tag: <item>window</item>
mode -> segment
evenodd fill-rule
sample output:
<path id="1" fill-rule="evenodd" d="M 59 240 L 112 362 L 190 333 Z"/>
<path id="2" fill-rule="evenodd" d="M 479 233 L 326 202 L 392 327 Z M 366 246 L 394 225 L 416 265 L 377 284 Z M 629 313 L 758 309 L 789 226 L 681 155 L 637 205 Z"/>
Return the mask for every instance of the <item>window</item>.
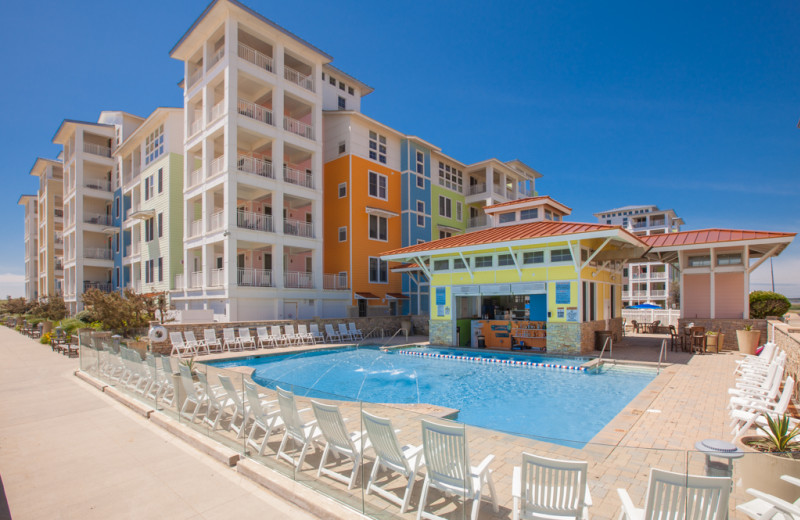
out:
<path id="1" fill-rule="evenodd" d="M 623 269 L 623 275 L 624 277 L 628 277 L 628 269 L 627 267 Z"/>
<path id="2" fill-rule="evenodd" d="M 158 236 L 160 239 L 163 235 L 163 213 L 159 213 L 157 216 L 157 220 L 158 220 L 157 224 Z"/>
<path id="3" fill-rule="evenodd" d="M 329 77 L 329 81 L 330 85 L 336 86 L 336 80 L 333 76 Z"/>
<path id="4" fill-rule="evenodd" d="M 369 279 L 370 283 L 388 283 L 388 263 L 379 259 L 380 258 L 371 257 L 369 259 Z"/>
<path id="5" fill-rule="evenodd" d="M 742 264 L 742 258 L 741 253 L 730 253 L 726 254 L 717 254 L 717 265 L 721 266 L 728 265 L 738 265 Z"/>
<path id="6" fill-rule="evenodd" d="M 523 264 L 540 264 L 544 263 L 544 251 L 534 251 L 532 252 L 527 252 L 523 253 Z"/>
<path id="7" fill-rule="evenodd" d="M 538 208 L 532 208 L 534 209 L 530 209 L 522 210 L 520 212 L 520 220 L 527 220 L 534 219 L 538 218 Z"/>
<path id="8" fill-rule="evenodd" d="M 145 164 L 148 164 L 164 153 L 164 128 L 163 124 L 147 137 L 146 136 L 145 145 Z"/>
<path id="9" fill-rule="evenodd" d="M 159 256 L 158 261 L 158 280 L 159 282 L 163 282 L 163 258 Z"/>
<path id="10" fill-rule="evenodd" d="M 122 286 L 122 282 L 120 278 L 120 268 L 118 267 L 115 268 L 116 282 L 117 286 L 120 287 Z"/>
<path id="11" fill-rule="evenodd" d="M 463 176 L 462 171 L 440 161 L 439 164 L 439 184 L 447 188 L 461 193 L 463 189 Z"/>
<path id="12" fill-rule="evenodd" d="M 369 238 L 375 240 L 388 241 L 388 234 L 387 230 L 388 226 L 388 218 L 376 215 L 369 215 Z"/>
<path id="13" fill-rule="evenodd" d="M 145 232 L 145 242 L 153 241 L 154 235 L 154 217 L 149 219 L 145 220 L 144 224 Z"/>
<path id="14" fill-rule="evenodd" d="M 425 205 L 424 201 L 417 201 L 417 227 L 425 227 Z"/>
<path id="15" fill-rule="evenodd" d="M 115 233 L 114 236 L 115 246 L 115 250 L 118 254 L 120 251 L 120 237 L 119 233 Z"/>
<path id="16" fill-rule="evenodd" d="M 507 266 L 514 265 L 514 260 L 512 255 L 510 254 L 503 254 L 498 256 L 498 266 Z"/>
<path id="17" fill-rule="evenodd" d="M 702 255 L 698 256 L 690 256 L 688 259 L 688 267 L 704 267 L 711 266 L 710 255 Z"/>
<path id="18" fill-rule="evenodd" d="M 550 220 L 552 220 L 552 214 L 550 210 L 545 210 L 545 219 Z"/>
<path id="19" fill-rule="evenodd" d="M 348 92 L 350 95 L 354 95 L 354 88 L 352 87 L 348 87 Z"/>
<path id="20" fill-rule="evenodd" d="M 416 183 L 417 187 L 424 189 L 425 185 L 425 181 L 424 176 L 418 175 L 416 177 Z"/>
<path id="21" fill-rule="evenodd" d="M 376 160 L 383 164 L 387 163 L 386 154 L 386 137 L 373 131 L 369 131 L 369 159 Z"/>
<path id="22" fill-rule="evenodd" d="M 154 191 L 154 176 L 152 175 L 146 178 L 144 187 L 145 193 L 144 192 L 145 200 L 149 200 L 149 199 L 154 197 L 155 192 Z"/>
<path id="23" fill-rule="evenodd" d="M 344 97 L 340 96 L 338 96 L 338 109 L 341 110 L 345 110 L 346 108 L 346 101 Z"/>
<path id="24" fill-rule="evenodd" d="M 449 260 L 435 260 L 433 265 L 434 271 L 445 271 L 449 269 Z"/>
<path id="25" fill-rule="evenodd" d="M 114 210 L 115 218 L 119 218 L 120 216 L 120 201 L 119 197 L 116 197 L 114 203 Z"/>
<path id="26" fill-rule="evenodd" d="M 343 182 L 338 185 L 338 198 L 343 198 L 347 196 L 347 183 Z"/>
<path id="27" fill-rule="evenodd" d="M 343 91 L 345 91 L 345 84 L 343 82 L 339 81 L 339 89 Z"/>
<path id="28" fill-rule="evenodd" d="M 572 257 L 570 249 L 555 249 L 550 252 L 550 262 L 567 262 L 572 260 Z"/>
<path id="29" fill-rule="evenodd" d="M 162 193 L 163 191 L 163 169 L 160 168 L 157 173 L 158 185 L 158 193 Z"/>
<path id="30" fill-rule="evenodd" d="M 447 218 L 451 218 L 451 205 L 452 201 L 448 198 L 443 196 L 439 196 L 439 215 Z"/>
<path id="31" fill-rule="evenodd" d="M 340 154 L 344 154 L 346 151 L 346 143 L 343 141 L 339 143 L 338 148 L 338 153 Z"/>
<path id="32" fill-rule="evenodd" d="M 424 175 L 424 155 L 422 152 L 418 151 L 416 153 L 416 173 L 423 175 Z"/>
<path id="33" fill-rule="evenodd" d="M 489 268 L 493 267 L 493 256 L 481 256 L 479 257 L 475 257 L 474 262 L 475 268 Z"/>
<path id="34" fill-rule="evenodd" d="M 606 224 L 609 225 L 613 224 L 612 223 L 612 221 L 610 220 L 606 220 Z"/>
<path id="35" fill-rule="evenodd" d="M 426 243 L 427 242 L 423 239 L 417 239 L 417 245 Z"/>
<path id="36" fill-rule="evenodd" d="M 387 200 L 387 176 L 370 171 L 369 174 L 369 195 L 380 199 Z"/>
<path id="37" fill-rule="evenodd" d="M 339 227 L 338 230 L 338 238 L 339 242 L 343 242 L 347 241 L 347 227 L 345 226 L 343 227 Z"/>
<path id="38" fill-rule="evenodd" d="M 447 231 L 439 231 L 439 239 L 441 239 L 448 238 L 452 236 L 452 233 Z"/>
<path id="39" fill-rule="evenodd" d="M 514 222 L 516 219 L 516 213 L 511 212 L 513 213 L 503 213 L 499 215 L 499 222 L 502 223 Z"/>
<path id="40" fill-rule="evenodd" d="M 150 283 L 151 281 L 151 260 L 149 260 L 145 262 L 145 283 Z"/>
<path id="41" fill-rule="evenodd" d="M 454 260 L 453 258 L 453 270 L 466 270 L 466 266 L 465 261 L 459 258 L 455 258 Z"/>
<path id="42" fill-rule="evenodd" d="M 461 202 L 457 201 L 456 204 L 456 217 L 459 221 L 463 220 L 463 206 Z"/>

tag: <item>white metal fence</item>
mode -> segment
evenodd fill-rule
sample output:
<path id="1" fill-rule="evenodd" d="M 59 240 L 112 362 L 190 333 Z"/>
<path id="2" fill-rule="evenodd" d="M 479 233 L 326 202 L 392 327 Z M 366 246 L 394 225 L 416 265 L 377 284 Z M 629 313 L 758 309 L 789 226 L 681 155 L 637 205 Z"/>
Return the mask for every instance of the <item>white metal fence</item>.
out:
<path id="1" fill-rule="evenodd" d="M 680 316 L 680 310 L 668 309 L 623 309 L 622 316 L 629 325 L 634 320 L 643 323 L 651 323 L 657 320 L 660 321 L 662 326 L 667 326 L 671 325 L 678 326 L 678 320 Z"/>

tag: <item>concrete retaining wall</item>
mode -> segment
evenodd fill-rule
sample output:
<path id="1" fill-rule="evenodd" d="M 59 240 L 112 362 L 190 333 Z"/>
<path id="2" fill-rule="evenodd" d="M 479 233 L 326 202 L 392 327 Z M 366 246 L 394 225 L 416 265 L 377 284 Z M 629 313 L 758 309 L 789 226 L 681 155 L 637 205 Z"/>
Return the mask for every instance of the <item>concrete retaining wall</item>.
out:
<path id="1" fill-rule="evenodd" d="M 723 346 L 723 350 L 738 350 L 737 330 L 744 330 L 745 325 L 751 325 L 753 329 L 761 331 L 760 341 L 761 345 L 767 341 L 767 319 L 728 319 L 680 318 L 678 331 L 680 335 L 689 323 L 694 323 L 695 326 L 704 327 L 707 332 L 720 330 L 725 336 L 725 341 Z"/>

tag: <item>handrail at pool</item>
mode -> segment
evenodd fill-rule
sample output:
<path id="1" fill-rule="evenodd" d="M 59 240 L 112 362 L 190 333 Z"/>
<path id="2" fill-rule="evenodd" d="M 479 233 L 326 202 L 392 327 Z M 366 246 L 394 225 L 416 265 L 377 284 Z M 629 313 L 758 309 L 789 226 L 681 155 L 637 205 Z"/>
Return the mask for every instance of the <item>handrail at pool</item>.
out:
<path id="1" fill-rule="evenodd" d="M 613 340 L 612 336 L 608 336 L 605 341 L 600 355 L 597 359 L 597 362 L 595 366 L 599 369 L 602 362 L 602 358 L 607 346 L 610 344 L 611 348 L 609 349 L 611 357 L 613 354 Z M 616 366 L 616 360 L 612 357 L 611 359 L 613 360 Z"/>
<path id="2" fill-rule="evenodd" d="M 659 355 L 657 370 L 657 374 L 661 372 L 660 371 L 662 360 L 662 356 L 665 360 L 666 358 L 666 339 L 663 339 L 662 342 Z"/>
<path id="3" fill-rule="evenodd" d="M 385 348 L 394 338 L 398 334 L 403 331 L 402 327 L 401 329 L 398 329 L 382 346 L 381 344 L 381 348 Z"/>
<path id="4" fill-rule="evenodd" d="M 354 346 L 357 348 L 362 345 L 365 341 L 371 338 L 376 331 L 380 330 L 380 328 L 378 327 L 373 327 L 368 333 L 363 336 L 363 338 Z"/>

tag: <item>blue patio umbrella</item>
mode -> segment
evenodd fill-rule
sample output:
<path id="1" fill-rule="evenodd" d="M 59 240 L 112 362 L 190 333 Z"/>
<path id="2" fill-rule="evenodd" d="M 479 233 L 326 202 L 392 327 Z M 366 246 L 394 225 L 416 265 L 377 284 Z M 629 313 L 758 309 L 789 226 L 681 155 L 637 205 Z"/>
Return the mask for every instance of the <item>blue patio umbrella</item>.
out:
<path id="1" fill-rule="evenodd" d="M 643 303 L 645 304 L 640 304 L 627 307 L 629 309 L 662 309 L 662 307 L 657 305 L 648 303 Z"/>

